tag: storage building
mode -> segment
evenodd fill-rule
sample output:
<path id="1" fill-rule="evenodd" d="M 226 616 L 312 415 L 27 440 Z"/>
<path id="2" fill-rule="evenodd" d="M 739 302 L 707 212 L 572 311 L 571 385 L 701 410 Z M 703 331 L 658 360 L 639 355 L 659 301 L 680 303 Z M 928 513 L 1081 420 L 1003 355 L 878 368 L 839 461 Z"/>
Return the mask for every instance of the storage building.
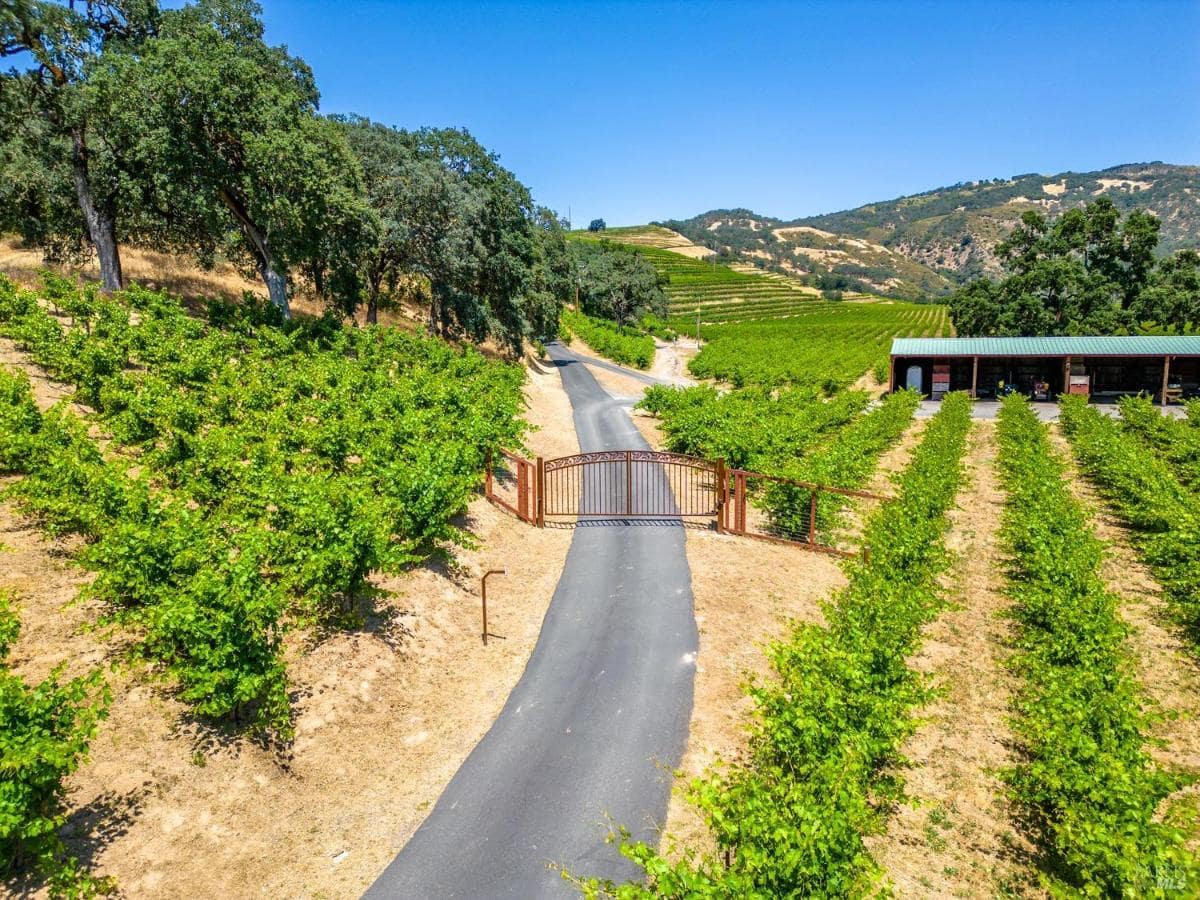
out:
<path id="1" fill-rule="evenodd" d="M 965 390 L 978 397 L 993 397 L 1013 390 L 1037 400 L 1052 400 L 1064 392 L 1084 394 L 1099 402 L 1108 402 L 1128 394 L 1148 393 L 1163 404 L 1200 395 L 1200 336 L 1106 336 L 1056 337 L 904 338 L 894 339 L 891 353 L 890 388 L 894 390 L 910 387 L 935 400 L 948 391 Z"/>

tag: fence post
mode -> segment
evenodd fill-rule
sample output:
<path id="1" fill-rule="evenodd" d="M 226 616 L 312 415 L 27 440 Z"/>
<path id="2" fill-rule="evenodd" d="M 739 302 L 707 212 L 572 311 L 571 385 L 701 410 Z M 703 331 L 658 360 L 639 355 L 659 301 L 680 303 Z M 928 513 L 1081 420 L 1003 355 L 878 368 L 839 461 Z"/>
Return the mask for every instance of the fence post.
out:
<path id="1" fill-rule="evenodd" d="M 485 482 L 485 497 L 492 500 L 493 494 L 493 451 L 489 449 L 486 455 Z"/>
<path id="2" fill-rule="evenodd" d="M 499 569 L 497 570 L 490 570 L 483 574 L 481 580 L 481 601 L 482 623 L 482 640 L 485 647 L 488 643 L 487 602 L 487 580 L 490 575 L 506 575 L 506 569 Z"/>
<path id="3" fill-rule="evenodd" d="M 743 471 L 733 476 L 733 532 L 737 534 L 746 534 L 746 475 Z"/>
<path id="4" fill-rule="evenodd" d="M 520 458 L 517 462 L 517 495 L 518 517 L 529 522 L 530 516 L 528 492 L 529 482 L 529 464 Z"/>
<path id="5" fill-rule="evenodd" d="M 538 456 L 536 462 L 534 493 L 534 499 L 536 514 L 536 526 L 540 528 L 544 528 L 544 502 L 545 478 L 544 457 Z"/>
<path id="6" fill-rule="evenodd" d="M 814 488 L 810 493 L 809 525 L 808 542 L 810 545 L 816 543 L 817 502 L 818 491 Z"/>
<path id="7" fill-rule="evenodd" d="M 724 459 L 717 459 L 715 473 L 716 483 L 716 502 L 717 506 L 716 529 L 718 533 L 722 533 L 724 529 L 724 521 L 728 489 L 727 479 Z"/>

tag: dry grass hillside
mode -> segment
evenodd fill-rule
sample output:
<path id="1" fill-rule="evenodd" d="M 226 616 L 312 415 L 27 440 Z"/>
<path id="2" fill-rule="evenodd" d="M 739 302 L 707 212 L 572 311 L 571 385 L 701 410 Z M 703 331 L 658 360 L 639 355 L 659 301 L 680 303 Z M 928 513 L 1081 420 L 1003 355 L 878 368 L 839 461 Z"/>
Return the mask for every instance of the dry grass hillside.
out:
<path id="1" fill-rule="evenodd" d="M 122 247 L 121 254 L 123 274 L 126 280 L 188 299 L 212 297 L 237 300 L 247 292 L 265 298 L 266 292 L 261 282 L 251 279 L 229 262 L 219 262 L 211 269 L 204 269 L 188 259 L 161 252 L 132 247 Z M 24 247 L 17 238 L 4 237 L 0 239 L 0 272 L 25 285 L 35 285 L 42 270 L 91 282 L 99 282 L 98 267 L 94 258 L 79 265 L 47 265 L 38 249 Z M 292 312 L 302 315 L 320 315 L 325 307 L 309 288 L 300 284 L 291 296 Z M 421 322 L 421 312 L 414 308 L 385 311 L 380 312 L 380 322 L 403 327 Z"/>

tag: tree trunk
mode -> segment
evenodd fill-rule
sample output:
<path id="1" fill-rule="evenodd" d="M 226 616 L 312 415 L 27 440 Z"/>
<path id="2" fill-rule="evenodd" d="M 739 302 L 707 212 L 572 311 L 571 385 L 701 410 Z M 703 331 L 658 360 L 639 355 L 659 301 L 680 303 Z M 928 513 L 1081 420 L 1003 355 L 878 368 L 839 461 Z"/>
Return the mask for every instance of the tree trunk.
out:
<path id="1" fill-rule="evenodd" d="M 378 285 L 372 283 L 370 289 L 367 308 L 366 321 L 368 325 L 372 325 L 377 324 L 378 318 L 378 311 L 379 289 Z"/>
<path id="2" fill-rule="evenodd" d="M 258 263 L 258 270 L 267 288 L 270 302 L 279 309 L 285 319 L 290 319 L 286 274 L 275 257 L 266 237 L 251 219 L 243 204 L 228 191 L 222 187 L 219 191 L 219 197 L 234 216 L 250 244 Z"/>
<path id="3" fill-rule="evenodd" d="M 90 240 L 98 255 L 102 289 L 106 293 L 121 290 L 123 283 L 119 251 L 116 238 L 116 225 L 114 212 L 105 205 L 97 204 L 90 185 L 87 148 L 82 127 L 72 128 L 72 173 L 79 205 L 84 215 Z"/>
<path id="4" fill-rule="evenodd" d="M 287 293 L 286 276 L 278 271 L 278 267 L 268 258 L 260 262 L 259 267 L 260 274 L 267 288 L 270 302 L 279 309 L 285 319 L 290 319 L 290 311 Z"/>

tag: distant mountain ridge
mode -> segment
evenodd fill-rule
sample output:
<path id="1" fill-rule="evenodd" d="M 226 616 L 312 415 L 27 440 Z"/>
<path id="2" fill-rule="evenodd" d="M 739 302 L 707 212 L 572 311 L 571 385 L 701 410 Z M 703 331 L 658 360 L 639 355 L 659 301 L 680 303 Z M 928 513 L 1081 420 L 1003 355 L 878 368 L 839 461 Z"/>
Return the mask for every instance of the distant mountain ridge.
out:
<path id="1" fill-rule="evenodd" d="M 948 294 L 957 284 L 981 274 L 997 274 L 1000 268 L 994 249 L 1027 209 L 1041 209 L 1051 216 L 1100 196 L 1107 196 L 1123 211 L 1141 206 L 1155 213 L 1162 222 L 1160 250 L 1167 253 L 1182 247 L 1200 247 L 1200 167 L 1151 162 L 1120 165 L 1094 172 L 1020 175 L 1009 178 L 962 183 L 833 213 L 788 220 L 759 215 L 747 209 L 713 210 L 692 218 L 658 223 L 726 256 L 804 278 L 822 287 L 864 290 L 904 297 Z"/>

